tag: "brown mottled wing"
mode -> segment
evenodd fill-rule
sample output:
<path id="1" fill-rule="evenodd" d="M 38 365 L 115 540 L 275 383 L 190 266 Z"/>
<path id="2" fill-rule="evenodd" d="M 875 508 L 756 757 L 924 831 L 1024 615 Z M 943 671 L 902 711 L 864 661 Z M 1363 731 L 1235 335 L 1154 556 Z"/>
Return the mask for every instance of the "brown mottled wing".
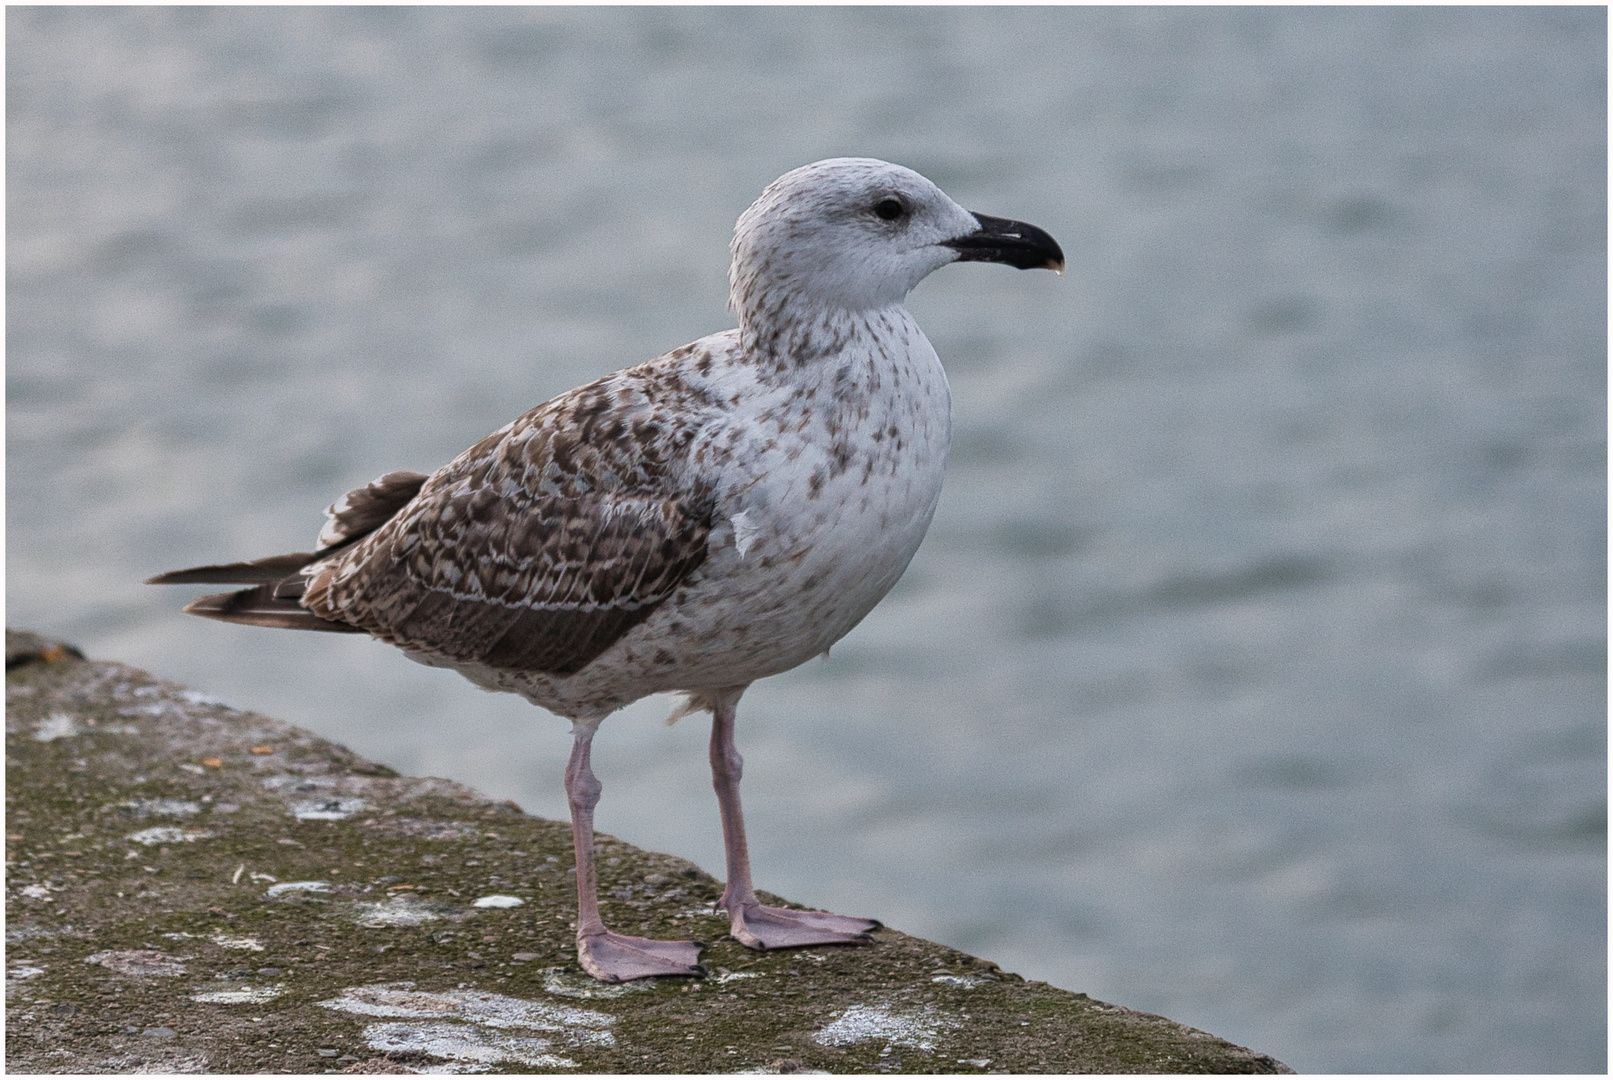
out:
<path id="1" fill-rule="evenodd" d="M 697 486 L 679 481 L 675 464 L 693 437 L 694 417 L 655 408 L 663 390 L 644 369 L 633 369 L 563 395 L 478 444 L 431 478 L 407 508 L 357 545 L 316 567 L 301 604 L 323 618 L 356 625 L 393 644 L 453 660 L 507 670 L 567 675 L 581 670 L 663 603 L 705 560 L 713 503 Z"/>

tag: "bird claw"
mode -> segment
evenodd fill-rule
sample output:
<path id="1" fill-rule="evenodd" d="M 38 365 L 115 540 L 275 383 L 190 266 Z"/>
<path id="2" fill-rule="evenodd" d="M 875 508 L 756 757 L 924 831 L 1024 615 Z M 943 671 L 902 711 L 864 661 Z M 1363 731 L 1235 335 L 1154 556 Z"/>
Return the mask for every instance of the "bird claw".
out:
<path id="1" fill-rule="evenodd" d="M 586 972 L 600 981 L 614 983 L 649 977 L 679 975 L 705 976 L 707 970 L 697 962 L 703 944 L 691 941 L 666 941 L 623 935 L 606 931 L 578 939 L 578 960 Z"/>
<path id="2" fill-rule="evenodd" d="M 805 911 L 774 907 L 752 902 L 741 906 L 731 914 L 731 934 L 747 947 L 761 951 L 772 949 L 811 945 L 850 944 L 872 944 L 871 932 L 882 927 L 877 920 L 845 916 L 823 911 Z"/>

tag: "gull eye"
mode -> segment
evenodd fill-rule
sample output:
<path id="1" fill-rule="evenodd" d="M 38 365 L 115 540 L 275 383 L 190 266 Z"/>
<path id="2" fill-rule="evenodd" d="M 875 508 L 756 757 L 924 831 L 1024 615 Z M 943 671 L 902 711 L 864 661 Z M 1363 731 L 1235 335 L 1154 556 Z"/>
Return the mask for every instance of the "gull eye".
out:
<path id="1" fill-rule="evenodd" d="M 873 209 L 876 216 L 885 221 L 893 221 L 903 216 L 906 212 L 905 208 L 900 201 L 894 198 L 887 197 L 876 203 Z"/>

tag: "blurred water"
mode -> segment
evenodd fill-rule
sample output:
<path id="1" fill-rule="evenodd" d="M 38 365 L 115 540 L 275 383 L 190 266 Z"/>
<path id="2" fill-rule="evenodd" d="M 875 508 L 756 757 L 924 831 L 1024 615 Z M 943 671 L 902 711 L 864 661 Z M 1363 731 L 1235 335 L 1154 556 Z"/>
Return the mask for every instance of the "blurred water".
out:
<path id="1" fill-rule="evenodd" d="M 958 440 L 931 535 L 898 590 L 824 661 L 753 687 L 740 713 L 759 884 L 949 942 L 1028 975 L 1209 1029 L 1308 1071 L 1605 1071 L 1605 12 L 1600 9 L 12 9 L 8 10 L 8 622 L 53 633 L 319 731 L 405 770 L 451 776 L 559 817 L 566 725 L 365 641 L 222 626 L 177 616 L 182 595 L 137 584 L 160 569 L 307 547 L 331 498 L 389 468 L 429 469 L 550 394 L 731 324 L 723 309 L 727 238 L 737 213 L 780 171 L 826 155 L 872 154 L 919 168 L 966 206 L 1044 225 L 1072 257 L 1067 279 L 969 265 L 937 273 L 911 303 L 952 373 Z M 596 748 L 603 830 L 722 867 L 700 719 L 665 728 L 655 699 L 607 722 Z"/>

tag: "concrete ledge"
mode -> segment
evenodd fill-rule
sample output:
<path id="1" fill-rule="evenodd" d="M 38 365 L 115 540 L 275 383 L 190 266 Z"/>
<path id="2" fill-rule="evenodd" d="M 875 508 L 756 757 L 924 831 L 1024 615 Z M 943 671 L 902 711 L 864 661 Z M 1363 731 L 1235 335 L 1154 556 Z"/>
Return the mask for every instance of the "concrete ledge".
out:
<path id="1" fill-rule="evenodd" d="M 444 780 L 404 777 L 308 733 L 115 663 L 85 661 L 73 647 L 7 630 L 7 1066 L 11 1072 L 984 1072 L 1291 1072 L 1277 1061 L 1187 1027 L 1007 974 L 989 962 L 888 929 L 869 947 L 752 953 L 725 936 L 726 921 L 711 911 L 720 884 L 687 861 L 598 838 L 606 919 L 623 932 L 704 939 L 710 977 L 603 986 L 580 974 L 573 951 L 569 829 Z"/>

